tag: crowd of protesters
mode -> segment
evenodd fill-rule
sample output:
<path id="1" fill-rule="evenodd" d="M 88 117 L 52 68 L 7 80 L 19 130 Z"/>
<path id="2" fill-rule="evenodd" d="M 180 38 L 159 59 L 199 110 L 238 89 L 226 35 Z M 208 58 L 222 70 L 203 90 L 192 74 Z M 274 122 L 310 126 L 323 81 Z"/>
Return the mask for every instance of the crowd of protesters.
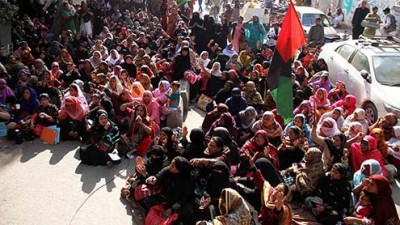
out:
<path id="1" fill-rule="evenodd" d="M 61 128 L 61 141 L 73 140 L 82 141 L 81 159 L 84 164 L 112 166 L 113 161 L 108 153 L 113 152 L 136 161 L 135 171 L 121 191 L 122 196 L 138 203 L 146 212 L 146 224 L 158 224 L 161 220 L 173 224 L 251 224 L 251 220 L 259 220 L 263 224 L 290 224 L 294 217 L 291 203 L 296 202 L 309 209 L 315 220 L 323 224 L 400 224 L 391 194 L 391 185 L 400 167 L 400 128 L 396 114 L 389 113 L 371 125 L 366 119 L 365 110 L 356 107 L 357 99 L 348 92 L 344 82 L 331 83 L 325 62 L 318 58 L 319 47 L 313 49 L 303 46 L 293 65 L 293 121 L 285 125 L 277 110 L 266 80 L 280 28 L 281 19 L 275 18 L 269 30 L 256 15 L 246 22 L 238 13 L 243 2 L 226 3 L 217 18 L 196 12 L 193 1 L 174 1 L 88 0 L 76 5 L 60 1 L 44 5 L 27 1 L 9 1 L 20 8 L 19 15 L 12 20 L 12 39 L 14 51 L 0 60 L 0 118 L 6 125 L 11 139 L 16 130 L 23 132 L 23 138 L 32 140 L 40 136 L 45 127 L 55 125 Z M 182 120 L 179 116 L 174 117 L 186 100 L 182 96 L 182 86 L 187 91 L 188 101 L 195 103 L 205 98 L 213 100 L 204 107 L 207 112 L 201 127 L 189 131 L 185 126 L 180 129 L 167 126 L 167 120 Z"/>

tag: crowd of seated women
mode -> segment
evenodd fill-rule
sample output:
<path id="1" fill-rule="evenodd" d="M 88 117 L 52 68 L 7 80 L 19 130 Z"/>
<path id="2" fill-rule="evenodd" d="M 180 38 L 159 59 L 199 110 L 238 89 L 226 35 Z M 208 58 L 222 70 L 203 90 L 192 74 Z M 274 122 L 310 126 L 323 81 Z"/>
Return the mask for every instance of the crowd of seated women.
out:
<path id="1" fill-rule="evenodd" d="M 278 112 L 267 82 L 273 51 L 257 37 L 265 36 L 265 29 L 256 16 L 250 21 L 243 21 L 236 8 L 227 7 L 220 19 L 186 11 L 194 5 L 180 6 L 174 1 L 161 1 L 160 6 L 150 1 L 148 11 L 141 11 L 142 4 L 121 4 L 122 1 L 86 1 L 74 6 L 66 2 L 59 5 L 60 15 L 26 9 L 30 3 L 13 2 L 21 7 L 21 14 L 12 19 L 12 35 L 15 51 L 0 59 L 0 122 L 5 123 L 10 139 L 18 129 L 26 140 L 40 137 L 45 127 L 59 126 L 61 141 L 81 141 L 80 157 L 83 164 L 112 166 L 115 161 L 112 154 L 135 160 L 135 173 L 130 175 L 121 191 L 123 197 L 143 208 L 146 213 L 145 224 L 158 224 L 162 221 L 172 224 L 251 224 L 253 220 L 264 224 L 288 224 L 300 218 L 293 209 L 297 202 L 315 221 L 324 224 L 399 224 L 399 218 L 394 205 L 391 186 L 400 167 L 400 128 L 396 114 L 388 113 L 370 125 L 364 110 L 356 107 L 357 99 L 347 91 L 344 81 L 331 84 L 324 60 L 317 60 L 315 54 L 304 45 L 293 64 L 293 120 L 286 124 Z M 181 97 L 183 87 L 188 95 L 187 101 L 197 102 L 205 98 L 211 100 L 205 108 L 207 112 L 200 127 L 191 130 L 166 126 L 170 118 L 180 120 L 175 115 L 184 103 Z M 48 42 L 51 25 L 55 29 L 61 29 L 52 42 Z"/>

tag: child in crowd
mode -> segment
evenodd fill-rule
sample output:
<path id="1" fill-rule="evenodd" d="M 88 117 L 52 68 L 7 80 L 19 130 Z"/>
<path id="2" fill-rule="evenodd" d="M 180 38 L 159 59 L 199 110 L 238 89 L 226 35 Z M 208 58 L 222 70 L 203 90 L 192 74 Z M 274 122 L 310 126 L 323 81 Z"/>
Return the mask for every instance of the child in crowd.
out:
<path id="1" fill-rule="evenodd" d="M 181 94 L 180 89 L 180 85 L 179 81 L 174 81 L 171 83 L 171 87 L 169 91 L 168 90 L 167 99 L 168 97 L 167 104 L 163 107 L 162 114 L 162 119 L 165 119 L 167 115 L 174 111 L 178 110 L 178 109 L 180 102 L 180 98 Z"/>
<path id="2" fill-rule="evenodd" d="M 363 191 L 360 193 L 359 200 L 355 206 L 355 216 L 362 219 L 369 216 L 372 209 L 372 207 L 370 199 L 370 195 L 366 192 Z"/>

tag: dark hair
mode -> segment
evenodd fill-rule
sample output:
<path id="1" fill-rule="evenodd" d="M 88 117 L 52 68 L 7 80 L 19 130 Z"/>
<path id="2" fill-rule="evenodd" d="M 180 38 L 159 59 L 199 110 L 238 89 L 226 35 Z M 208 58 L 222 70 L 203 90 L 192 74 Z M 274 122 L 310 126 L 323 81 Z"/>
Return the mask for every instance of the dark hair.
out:
<path id="1" fill-rule="evenodd" d="M 179 89 L 180 85 L 180 82 L 178 81 L 173 81 L 171 84 L 172 87 L 173 85 L 178 87 Z"/>
<path id="2" fill-rule="evenodd" d="M 214 136 L 210 139 L 213 140 L 215 142 L 218 148 L 223 148 L 224 146 L 224 142 L 222 138 L 220 137 Z"/>
<path id="3" fill-rule="evenodd" d="M 40 94 L 39 98 L 41 101 L 42 98 L 46 98 L 48 101 L 50 99 L 49 95 L 47 93 L 44 93 Z"/>

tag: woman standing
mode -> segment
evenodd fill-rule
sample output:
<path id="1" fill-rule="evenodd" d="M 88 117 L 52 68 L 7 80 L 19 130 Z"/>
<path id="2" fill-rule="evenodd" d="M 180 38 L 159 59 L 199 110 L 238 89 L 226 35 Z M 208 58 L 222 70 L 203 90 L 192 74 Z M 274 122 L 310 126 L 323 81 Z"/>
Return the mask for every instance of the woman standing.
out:
<path id="1" fill-rule="evenodd" d="M 266 35 L 266 31 L 258 16 L 253 16 L 251 21 L 248 21 L 245 25 L 246 30 L 245 31 L 246 40 L 248 44 L 252 49 L 254 51 L 259 50 L 265 39 Z"/>
<path id="2" fill-rule="evenodd" d="M 245 34 L 245 28 L 243 22 L 243 17 L 239 16 L 238 20 L 237 21 L 232 30 L 232 47 L 235 52 L 240 52 L 246 39 Z"/>

